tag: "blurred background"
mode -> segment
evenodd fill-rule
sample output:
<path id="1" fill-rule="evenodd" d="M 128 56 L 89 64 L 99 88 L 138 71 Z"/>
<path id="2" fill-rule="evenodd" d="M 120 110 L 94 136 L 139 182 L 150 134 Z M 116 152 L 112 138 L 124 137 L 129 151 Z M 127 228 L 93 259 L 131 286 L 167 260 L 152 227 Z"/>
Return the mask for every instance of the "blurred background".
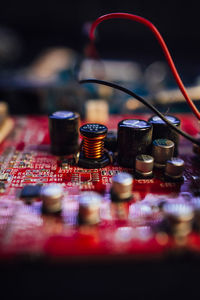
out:
<path id="1" fill-rule="evenodd" d="M 88 32 L 91 22 L 101 15 L 110 12 L 127 12 L 143 16 L 153 22 L 165 39 L 183 81 L 189 88 L 190 96 L 198 103 L 200 92 L 200 54 L 199 10 L 198 1 L 185 2 L 181 1 L 145 1 L 141 0 L 127 1 L 65 1 L 58 0 L 28 1 L 5 1 L 1 3 L 0 20 L 0 99 L 9 103 L 11 113 L 16 114 L 38 113 L 45 114 L 60 109 L 79 111 L 84 118 L 87 114 L 91 107 L 85 103 L 90 99 L 95 100 L 102 99 L 106 102 L 110 113 L 133 113 L 144 109 L 132 99 L 118 92 L 105 88 L 89 85 L 85 87 L 81 86 L 77 83 L 77 78 L 93 77 L 110 80 L 121 84 L 146 97 L 163 112 L 186 111 L 187 107 L 173 79 L 158 43 L 149 30 L 142 25 L 126 20 L 109 20 L 98 26 L 96 44 L 101 61 L 96 62 L 87 57 Z"/>

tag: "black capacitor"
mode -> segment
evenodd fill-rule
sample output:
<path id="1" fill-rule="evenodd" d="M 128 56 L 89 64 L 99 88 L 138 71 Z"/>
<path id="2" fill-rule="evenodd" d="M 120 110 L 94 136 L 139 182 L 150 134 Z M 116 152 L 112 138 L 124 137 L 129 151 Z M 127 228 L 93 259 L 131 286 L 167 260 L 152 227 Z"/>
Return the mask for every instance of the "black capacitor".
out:
<path id="1" fill-rule="evenodd" d="M 133 168 L 135 165 L 135 159 L 137 155 L 142 154 L 148 154 L 149 152 L 152 140 L 152 125 L 146 121 L 138 119 L 126 119 L 118 123 L 118 134 L 117 138 L 118 156 L 118 162 L 120 166 Z"/>
<path id="2" fill-rule="evenodd" d="M 79 136 L 79 127 L 80 117 L 78 113 L 76 113 L 68 111 L 58 111 L 49 115 L 49 129 L 51 144 L 51 151 L 54 155 L 58 155 L 59 156 L 72 154 L 78 151 L 79 146 L 78 142 Z"/>
<path id="3" fill-rule="evenodd" d="M 117 132 L 112 131 L 108 131 L 104 141 L 104 147 L 108 150 L 114 152 L 118 151 L 117 150 Z"/>
<path id="4" fill-rule="evenodd" d="M 157 139 L 167 139 L 173 141 L 175 145 L 174 153 L 174 157 L 178 155 L 179 136 L 179 134 L 173 130 L 159 117 L 155 115 L 156 116 L 152 116 L 148 121 L 149 122 L 153 125 L 153 135 L 152 139 L 153 141 Z M 165 118 L 169 121 L 174 125 L 179 128 L 180 128 L 181 121 L 176 117 L 171 115 L 165 115 Z"/>

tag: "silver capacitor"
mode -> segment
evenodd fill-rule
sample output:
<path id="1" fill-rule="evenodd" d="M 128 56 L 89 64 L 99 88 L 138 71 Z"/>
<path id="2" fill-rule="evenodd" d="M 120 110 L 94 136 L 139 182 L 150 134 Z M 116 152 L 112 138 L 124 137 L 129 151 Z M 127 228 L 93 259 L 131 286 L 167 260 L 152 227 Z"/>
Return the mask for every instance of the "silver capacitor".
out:
<path id="1" fill-rule="evenodd" d="M 165 169 L 165 176 L 169 177 L 173 179 L 177 179 L 182 178 L 183 173 L 184 169 L 184 162 L 181 158 L 173 157 L 171 159 L 167 161 Z"/>
<path id="2" fill-rule="evenodd" d="M 132 198 L 132 194 L 133 178 L 129 173 L 123 172 L 114 176 L 112 179 L 111 198 L 113 202 L 127 201 L 131 199 Z"/>
<path id="3" fill-rule="evenodd" d="M 96 224 L 100 222 L 100 207 L 102 200 L 102 199 L 101 195 L 95 192 L 91 191 L 85 191 L 80 194 L 79 201 L 78 224 L 85 224 L 92 225 Z"/>
<path id="4" fill-rule="evenodd" d="M 170 140 L 166 139 L 156 139 L 158 140 L 154 140 L 153 143 L 152 155 L 154 158 L 154 166 L 158 168 L 162 168 L 165 167 L 167 160 L 171 159 L 173 157 L 174 149 L 174 142 Z"/>
<path id="5" fill-rule="evenodd" d="M 153 175 L 154 158 L 152 156 L 144 154 L 140 154 L 142 155 L 137 155 L 136 157 L 135 170 L 137 175 L 146 178 L 144 177 L 149 177 Z"/>
<path id="6" fill-rule="evenodd" d="M 177 240 L 178 241 L 182 242 L 187 235 L 191 232 L 192 228 L 192 223 L 194 215 L 194 212 L 192 206 L 186 203 L 178 202 L 180 203 L 168 203 L 163 206 L 163 212 L 167 221 L 168 221 L 169 229 L 172 234 Z"/>
<path id="7" fill-rule="evenodd" d="M 61 185 L 57 184 L 50 184 L 45 186 L 44 186 L 41 188 L 40 197 L 42 201 L 42 211 L 45 213 L 52 214 L 61 212 L 62 208 L 63 189 Z"/>

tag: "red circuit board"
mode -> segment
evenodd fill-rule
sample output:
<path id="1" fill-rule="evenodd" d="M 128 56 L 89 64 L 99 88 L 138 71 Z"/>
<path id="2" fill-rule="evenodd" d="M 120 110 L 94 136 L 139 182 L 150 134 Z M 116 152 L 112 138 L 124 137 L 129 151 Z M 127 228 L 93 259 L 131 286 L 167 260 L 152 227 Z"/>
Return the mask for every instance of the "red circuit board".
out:
<path id="1" fill-rule="evenodd" d="M 59 258 L 69 261 L 73 259 L 120 259 L 144 257 L 159 257 L 176 247 L 172 238 L 155 234 L 151 228 L 162 220 L 162 215 L 157 206 L 158 202 L 162 200 L 184 202 L 193 197 L 190 188 L 191 182 L 195 176 L 200 176 L 200 160 L 192 153 L 192 144 L 181 138 L 179 149 L 180 157 L 185 160 L 184 183 L 165 182 L 161 173 L 156 173 L 154 179 L 140 180 L 134 179 L 133 188 L 133 200 L 129 203 L 117 205 L 110 202 L 110 189 L 113 175 L 124 171 L 133 173 L 133 169 L 125 169 L 116 165 L 110 165 L 101 169 L 85 169 L 70 165 L 68 169 L 62 169 L 58 163 L 59 158 L 50 154 L 48 127 L 48 117 L 16 117 L 15 122 L 15 128 L 11 134 L 0 146 L 0 181 L 4 181 L 6 185 L 5 191 L 1 191 L 0 198 L 0 257 L 10 259 L 26 255 L 49 258 Z M 39 198 L 30 205 L 26 204 L 20 197 L 20 191 L 26 185 L 44 184 L 57 183 L 62 185 L 64 189 L 63 207 L 61 216 L 46 216 L 41 213 L 41 202 Z M 87 190 L 102 193 L 103 199 L 101 207 L 101 223 L 95 226 L 77 226 L 77 216 L 79 204 L 78 199 L 81 192 Z M 190 115 L 178 115 L 182 123 L 182 129 L 195 136 L 198 132 L 198 121 Z M 150 116 L 132 116 L 123 116 L 111 116 L 107 125 L 109 129 L 116 130 L 118 122 L 126 118 L 140 118 L 147 120 Z M 188 238 L 186 247 L 200 252 L 200 235 L 193 233 Z"/>

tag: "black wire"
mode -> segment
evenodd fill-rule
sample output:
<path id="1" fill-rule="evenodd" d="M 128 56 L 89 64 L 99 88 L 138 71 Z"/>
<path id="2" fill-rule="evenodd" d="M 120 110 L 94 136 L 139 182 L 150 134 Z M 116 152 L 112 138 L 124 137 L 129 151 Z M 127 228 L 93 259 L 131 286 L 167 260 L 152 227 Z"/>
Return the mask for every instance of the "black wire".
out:
<path id="1" fill-rule="evenodd" d="M 114 83 L 96 79 L 86 79 L 78 81 L 80 84 L 89 83 L 94 83 L 103 85 L 108 86 L 112 88 L 117 89 L 131 96 L 136 99 L 140 102 L 144 104 L 146 106 L 162 119 L 166 124 L 179 134 L 181 135 L 193 143 L 199 146 L 200 146 L 200 140 L 198 140 L 194 138 L 190 135 L 173 125 L 167 118 L 152 105 L 148 103 L 145 99 L 126 88 Z"/>

